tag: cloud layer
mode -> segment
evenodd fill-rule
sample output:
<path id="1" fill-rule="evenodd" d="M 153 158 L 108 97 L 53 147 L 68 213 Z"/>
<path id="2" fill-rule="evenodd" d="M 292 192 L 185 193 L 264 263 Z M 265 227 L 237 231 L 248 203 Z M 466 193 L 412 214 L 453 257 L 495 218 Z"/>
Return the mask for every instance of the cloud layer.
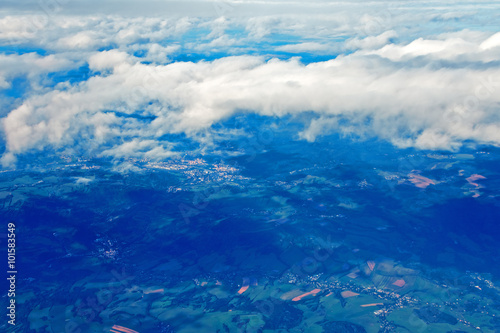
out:
<path id="1" fill-rule="evenodd" d="M 0 54 L 0 89 L 11 89 L 14 78 L 25 77 L 30 84 L 30 90 L 21 97 L 2 120 L 6 149 L 2 159 L 4 165 L 12 164 L 20 154 L 36 150 L 70 151 L 76 147 L 100 156 L 164 159 L 172 155 L 171 149 L 174 143 L 165 141 L 165 135 L 181 133 L 193 138 L 210 134 L 212 126 L 240 113 L 253 113 L 264 116 L 283 117 L 314 113 L 314 117 L 296 137 L 312 141 L 318 136 L 333 131 L 361 137 L 377 137 L 391 142 L 399 147 L 415 147 L 423 149 L 457 149 L 465 142 L 499 145 L 500 141 L 500 34 L 494 31 L 465 29 L 461 26 L 473 10 L 465 7 L 456 13 L 436 11 L 426 19 L 427 25 L 419 26 L 416 21 L 423 20 L 427 9 L 418 10 L 409 24 L 401 24 L 411 13 L 376 2 L 370 10 L 355 17 L 351 15 L 260 15 L 237 19 L 233 16 L 206 19 L 199 17 L 158 18 L 154 17 L 83 16 L 36 19 L 37 15 L 5 16 L 0 19 L 0 41 L 10 53 Z M 88 76 L 73 81 L 48 79 L 49 75 L 83 67 L 88 69 Z M 432 34 L 425 27 L 452 21 L 459 22 L 456 29 L 438 29 Z M 331 60 L 305 61 L 300 59 L 320 55 Z M 194 62 L 182 58 L 197 54 Z M 31 22 L 32 29 L 26 29 L 26 22 Z M 285 42 L 279 40 L 286 34 Z"/>

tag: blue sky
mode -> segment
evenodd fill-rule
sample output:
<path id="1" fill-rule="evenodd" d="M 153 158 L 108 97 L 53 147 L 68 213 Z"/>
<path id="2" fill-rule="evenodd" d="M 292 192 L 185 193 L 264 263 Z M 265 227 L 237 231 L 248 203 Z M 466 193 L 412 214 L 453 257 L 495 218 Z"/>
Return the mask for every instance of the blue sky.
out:
<path id="1" fill-rule="evenodd" d="M 173 155 L 171 143 L 161 139 L 180 134 L 202 142 L 210 142 L 211 128 L 244 111 L 267 117 L 290 117 L 312 112 L 316 115 L 295 137 L 312 142 L 319 136 L 334 132 L 381 139 L 403 148 L 457 150 L 466 142 L 500 145 L 500 119 L 498 111 L 500 100 L 500 7 L 496 2 L 370 1 L 344 2 L 321 1 L 303 2 L 291 1 L 90 1 L 49 0 L 38 2 L 6 2 L 0 9 L 0 112 L 4 167 L 12 167 L 20 155 L 48 150 L 55 154 L 87 151 L 100 157 L 166 159 Z"/>

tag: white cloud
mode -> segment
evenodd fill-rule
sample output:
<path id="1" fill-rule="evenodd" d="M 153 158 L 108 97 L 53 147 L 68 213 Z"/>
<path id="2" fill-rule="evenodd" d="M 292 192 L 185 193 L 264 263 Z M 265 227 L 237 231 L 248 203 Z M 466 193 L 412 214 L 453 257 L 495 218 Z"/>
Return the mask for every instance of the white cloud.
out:
<path id="1" fill-rule="evenodd" d="M 345 45 L 346 49 L 372 49 L 379 48 L 389 43 L 390 39 L 397 37 L 397 33 L 393 30 L 389 30 L 382 33 L 382 34 L 375 36 L 370 36 L 363 38 L 354 38 L 347 41 Z"/>
<path id="2" fill-rule="evenodd" d="M 494 64 L 487 65 L 480 50 L 481 40 L 469 48 L 456 47 L 457 41 L 453 38 L 449 40 L 417 40 L 407 45 L 385 46 L 368 54 L 360 52 L 328 61 L 303 65 L 297 58 L 286 61 L 247 56 L 222 58 L 211 62 L 187 63 L 173 63 L 165 65 L 146 65 L 122 51 L 105 51 L 90 56 L 89 65 L 94 70 L 111 70 L 104 76 L 96 76 L 65 91 L 54 91 L 29 98 L 2 121 L 7 141 L 7 162 L 15 155 L 31 149 L 83 145 L 103 156 L 164 158 L 170 156 L 169 148 L 157 139 L 167 133 L 185 133 L 192 136 L 204 132 L 213 124 L 244 110 L 267 116 L 283 116 L 312 110 L 320 117 L 299 135 L 308 140 L 333 130 L 358 135 L 378 136 L 402 147 L 411 146 L 427 149 L 456 149 L 466 139 L 488 144 L 500 145 L 500 118 L 496 115 L 500 102 L 500 67 Z M 431 53 L 453 60 L 452 54 L 465 54 L 482 66 L 455 66 L 433 69 L 431 59 L 419 66 L 409 60 Z M 151 121 L 141 121 L 135 118 L 118 117 L 105 110 L 114 110 L 128 114 L 156 118 Z M 423 44 L 433 46 L 424 52 L 418 46 Z"/>
<path id="3" fill-rule="evenodd" d="M 496 48 L 500 47 L 500 33 L 497 33 L 495 34 L 483 42 L 481 43 L 479 47 L 483 50 L 487 50 L 492 48 Z"/>
<path id="4" fill-rule="evenodd" d="M 0 89 L 10 88 L 15 77 L 26 76 L 32 87 L 24 101 L 19 101 L 2 122 L 7 149 L 3 159 L 4 164 L 13 162 L 16 156 L 32 149 L 53 148 L 61 151 L 75 146 L 102 156 L 164 158 L 170 156 L 170 145 L 159 138 L 166 133 L 185 133 L 191 136 L 203 135 L 208 142 L 210 126 L 240 112 L 254 112 L 261 115 L 284 116 L 313 111 L 318 117 L 297 135 L 310 141 L 329 131 L 381 137 L 399 146 L 454 149 L 467 140 L 499 145 L 500 121 L 496 113 L 499 103 L 499 35 L 492 32 L 500 18 L 494 2 L 450 4 L 445 5 L 440 2 L 405 3 L 385 1 L 357 2 L 311 1 L 230 1 L 222 13 L 209 1 L 199 1 L 201 15 L 188 11 L 195 3 L 172 1 L 134 3 L 122 2 L 119 11 L 123 17 L 108 9 L 116 9 L 117 2 L 66 2 L 59 10 L 46 14 L 35 6 L 8 5 L 21 13 L 0 14 L 0 45 L 9 49 L 42 49 L 51 55 L 24 54 L 0 55 Z M 282 61 L 268 58 L 276 51 L 322 54 L 346 51 L 355 52 L 330 61 L 304 65 L 297 59 Z M 46 74 L 78 68 L 87 62 L 94 76 L 77 83 L 63 82 L 53 87 Z M 171 62 L 174 54 L 196 55 L 201 53 L 208 56 L 212 52 L 243 56 L 227 57 L 213 61 L 187 62 Z M 480 21 L 484 31 L 463 30 L 463 26 L 476 26 Z M 79 10 L 93 14 L 80 15 Z M 250 53 L 264 56 L 244 56 Z"/>
<path id="5" fill-rule="evenodd" d="M 370 55 L 368 54 L 376 55 L 398 62 L 407 62 L 416 59 L 423 59 L 428 62 L 434 60 L 444 60 L 456 62 L 485 62 L 498 61 L 500 54 L 500 34 L 495 34 L 489 37 L 482 35 L 488 38 L 478 44 L 478 39 L 472 41 L 468 36 L 470 32 L 464 34 L 449 34 L 448 36 L 439 36 L 441 39 L 431 39 L 419 38 L 407 44 L 388 44 L 378 49 L 372 50 L 360 50 L 359 54 Z M 460 36 L 464 35 L 465 39 Z"/>
<path id="6" fill-rule="evenodd" d="M 92 55 L 89 59 L 88 63 L 90 69 L 99 71 L 103 70 L 112 69 L 125 64 L 131 63 L 130 56 L 125 52 L 120 51 L 116 50 L 111 50 L 109 51 L 105 51 Z"/>
<path id="7" fill-rule="evenodd" d="M 149 46 L 148 50 L 147 55 L 145 58 L 145 60 L 151 61 L 159 63 L 165 63 L 169 62 L 169 58 L 168 57 L 172 54 L 176 52 L 181 48 L 180 45 L 176 45 L 162 46 L 156 43 L 154 43 Z"/>
<path id="8" fill-rule="evenodd" d="M 24 15 L 22 16 L 6 16 L 0 19 L 0 39 L 11 41 L 20 39 L 33 38 L 40 29 L 45 29 L 47 21 L 40 19 L 40 16 L 30 15 Z"/>
<path id="9" fill-rule="evenodd" d="M 314 52 L 331 50 L 333 48 L 332 47 L 328 45 L 315 42 L 306 42 L 302 43 L 294 44 L 289 44 L 277 47 L 276 50 L 279 51 L 289 52 L 293 53 Z"/>
<path id="10" fill-rule="evenodd" d="M 449 59 L 454 58 L 460 55 L 470 53 L 471 49 L 477 49 L 477 45 L 465 41 L 461 39 L 432 40 L 420 38 L 406 45 L 399 45 L 389 44 L 378 50 L 369 53 L 376 54 L 394 61 L 405 60 L 421 56 L 436 55 L 442 58 L 447 58 Z"/>
<path id="11" fill-rule="evenodd" d="M 31 85 L 39 85 L 40 75 L 69 69 L 73 67 L 74 63 L 57 55 L 40 56 L 35 53 L 27 53 L 20 55 L 10 55 L 0 54 L 0 88 L 6 89 L 11 87 L 12 79 L 22 76 L 27 76 L 30 80 Z"/>
<path id="12" fill-rule="evenodd" d="M 116 158 L 129 158 L 134 157 L 138 158 L 159 159 L 163 159 L 171 157 L 177 154 L 170 151 L 154 140 L 141 140 L 136 138 L 107 150 L 102 151 L 102 156 L 110 156 Z"/>
<path id="13" fill-rule="evenodd" d="M 78 32 L 77 34 L 70 36 L 61 38 L 58 43 L 61 48 L 82 49 L 91 49 L 98 45 L 100 46 L 102 45 L 96 37 L 98 37 L 92 32 L 85 31 L 83 32 Z"/>

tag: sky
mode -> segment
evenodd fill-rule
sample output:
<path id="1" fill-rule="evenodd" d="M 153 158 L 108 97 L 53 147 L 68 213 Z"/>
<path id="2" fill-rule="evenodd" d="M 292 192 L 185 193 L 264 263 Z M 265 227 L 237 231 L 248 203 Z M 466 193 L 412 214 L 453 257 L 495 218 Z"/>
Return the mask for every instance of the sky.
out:
<path id="1" fill-rule="evenodd" d="M 466 145 L 500 145 L 500 5 L 494 1 L 280 1 L 115 1 L 43 0 L 39 1 L 3 1 L 0 10 L 0 124 L 1 164 L 3 168 L 15 167 L 18 158 L 30 153 L 41 153 L 51 156 L 81 152 L 112 159 L 140 158 L 163 160 L 175 155 L 174 143 L 165 138 L 171 135 L 182 135 L 206 145 L 215 143 L 213 127 L 239 114 L 252 114 L 279 119 L 309 115 L 302 129 L 297 131 L 295 139 L 313 142 L 320 136 L 337 133 L 358 138 L 376 138 L 392 143 L 395 147 L 455 151 Z"/>

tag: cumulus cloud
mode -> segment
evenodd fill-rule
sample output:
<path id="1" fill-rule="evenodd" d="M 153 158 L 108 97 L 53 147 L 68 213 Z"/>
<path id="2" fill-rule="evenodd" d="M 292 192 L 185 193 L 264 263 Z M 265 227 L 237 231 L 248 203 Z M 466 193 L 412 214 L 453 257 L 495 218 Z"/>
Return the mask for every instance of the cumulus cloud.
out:
<path id="1" fill-rule="evenodd" d="M 116 158 L 129 158 L 133 157 L 138 158 L 159 159 L 163 159 L 174 156 L 176 154 L 167 149 L 154 140 L 141 140 L 136 138 L 114 147 L 103 151 L 101 156 L 110 156 Z"/>
<path id="2" fill-rule="evenodd" d="M 445 31 L 456 30 L 453 26 L 442 27 L 444 20 L 457 20 L 451 22 L 461 28 L 468 25 L 473 26 L 480 22 L 485 31 L 496 29 L 500 12 L 493 10 L 491 2 L 474 3 L 473 9 L 467 1 L 459 3 L 426 2 L 424 6 L 414 2 L 404 4 L 394 1 L 360 1 L 350 2 L 328 1 L 234 1 L 230 0 L 210 1 L 151 1 L 140 2 L 122 1 L 118 7 L 115 1 L 84 2 L 80 1 L 58 1 L 52 10 L 42 8 L 39 3 L 29 5 L 12 2 L 0 11 L 0 45 L 21 46 L 28 44 L 61 53 L 79 53 L 83 51 L 94 51 L 111 46 L 126 51 L 133 50 L 139 44 L 158 44 L 164 46 L 180 42 L 186 53 L 192 51 L 237 53 L 231 51 L 238 47 L 240 55 L 255 50 L 255 43 L 273 43 L 277 34 L 280 41 L 286 42 L 288 48 L 307 47 L 312 51 L 348 40 L 349 49 L 380 47 L 383 42 L 391 38 L 389 31 L 393 31 L 402 39 L 414 40 L 418 37 L 433 35 L 433 31 Z M 81 15 L 89 10 L 92 15 Z M 187 13 L 182 9 L 190 8 Z M 201 8 L 199 13 L 195 8 Z"/>
<path id="3" fill-rule="evenodd" d="M 314 52 L 331 50 L 333 48 L 332 47 L 328 45 L 315 42 L 305 42 L 303 43 L 293 44 L 289 44 L 277 47 L 276 50 L 278 51 L 282 51 L 286 52 L 295 53 Z"/>
<path id="4" fill-rule="evenodd" d="M 482 50 L 486 50 L 494 48 L 498 48 L 500 45 L 500 33 L 497 33 L 495 34 L 480 44 L 479 47 Z"/>
<path id="5" fill-rule="evenodd" d="M 86 32 L 79 32 L 74 35 L 69 36 L 61 38 L 58 42 L 58 46 L 62 48 L 83 49 L 91 49 L 99 45 L 100 46 L 102 45 L 96 37 L 94 33 L 85 31 Z"/>
<path id="6" fill-rule="evenodd" d="M 6 89 L 11 87 L 12 79 L 23 76 L 28 76 L 32 85 L 39 84 L 40 76 L 41 75 L 69 69 L 74 66 L 73 62 L 59 56 L 55 55 L 41 56 L 35 53 L 27 53 L 20 55 L 10 55 L 0 54 L 0 89 Z"/>
<path id="7" fill-rule="evenodd" d="M 163 46 L 159 44 L 155 43 L 152 44 L 148 46 L 148 51 L 146 56 L 145 59 L 154 62 L 161 63 L 165 63 L 169 61 L 169 56 L 176 52 L 180 49 L 180 45 L 173 45 Z"/>
<path id="8" fill-rule="evenodd" d="M 13 41 L 26 39 L 30 39 L 35 37 L 37 32 L 42 29 L 46 27 L 46 21 L 42 21 L 38 16 L 30 15 L 16 16 L 12 16 L 8 15 L 0 19 L 0 39 L 4 40 Z"/>
<path id="9" fill-rule="evenodd" d="M 279 117 L 312 111 L 319 115 L 299 136 L 312 142 L 318 135 L 334 131 L 361 136 L 375 136 L 388 140 L 401 147 L 411 146 L 428 149 L 455 149 L 467 140 L 496 145 L 500 145 L 500 118 L 497 111 L 500 104 L 500 67 L 489 60 L 497 46 L 482 49 L 481 45 L 495 37 L 489 37 L 465 49 L 455 40 L 417 40 L 405 45 L 390 45 L 368 53 L 363 51 L 328 61 L 304 65 L 298 59 L 282 60 L 250 56 L 227 57 L 208 62 L 177 62 L 165 65 L 145 64 L 124 52 L 114 50 L 95 53 L 89 59 L 90 68 L 96 70 L 109 70 L 106 74 L 95 76 L 64 91 L 55 90 L 29 98 L 2 121 L 7 141 L 7 151 L 3 162 L 9 162 L 17 154 L 33 149 L 81 144 L 103 156 L 142 156 L 164 158 L 170 155 L 168 147 L 158 139 L 167 133 L 184 133 L 192 135 L 205 131 L 214 124 L 243 110 L 265 116 Z M 464 53 L 469 62 L 465 65 L 433 68 L 433 63 L 446 59 L 455 59 Z M 421 66 L 409 60 L 432 54 Z M 417 46 L 424 42 L 432 46 L 424 52 Z M 117 111 L 130 116 L 117 116 Z"/>
<path id="10" fill-rule="evenodd" d="M 98 7 L 79 1 L 67 2 L 56 10 L 45 12 L 36 6 L 23 6 L 11 1 L 9 15 L 0 13 L 0 46 L 10 54 L 0 54 L 0 91 L 11 88 L 15 78 L 27 77 L 31 88 L 2 120 L 2 133 L 7 147 L 1 161 L 5 164 L 13 163 L 18 155 L 32 150 L 53 149 L 57 151 L 83 150 L 101 156 L 161 159 L 171 157 L 173 144 L 165 141 L 165 134 L 180 133 L 208 140 L 211 126 L 241 112 L 251 112 L 265 116 L 284 117 L 309 112 L 315 115 L 297 136 L 311 142 L 321 135 L 334 131 L 357 136 L 377 136 L 402 147 L 410 146 L 427 149 L 456 149 L 465 141 L 499 145 L 500 121 L 498 116 L 500 37 L 495 32 L 500 12 L 494 10 L 495 3 L 484 2 L 471 6 L 466 2 L 444 5 L 440 2 L 426 2 L 425 6 L 417 2 L 373 1 L 346 2 L 324 1 L 223 1 L 219 2 L 199 1 L 200 15 L 188 10 L 195 2 L 161 1 L 145 1 L 140 8 L 132 2 L 121 2 L 121 16 L 101 8 L 116 8 L 116 2 L 102 1 Z M 49 75 L 87 66 L 90 72 L 74 81 L 64 78 L 56 85 Z M 299 59 L 304 54 L 340 54 L 336 59 L 304 65 Z M 186 59 L 218 59 L 209 61 L 187 62 L 175 60 L 177 56 Z M 297 54 L 296 58 L 280 60 L 284 52 Z M 482 31 L 462 28 L 477 25 L 481 21 Z M 93 15 L 79 15 L 86 10 Z"/>
<path id="11" fill-rule="evenodd" d="M 115 50 L 111 50 L 109 51 L 104 51 L 93 55 L 89 58 L 88 63 L 90 69 L 99 71 L 108 69 L 112 69 L 121 65 L 131 62 L 130 57 L 127 53 L 121 51 Z"/>
<path id="12" fill-rule="evenodd" d="M 195 24 L 199 19 L 183 17 L 144 17 L 128 18 L 112 15 L 81 16 L 71 17 L 56 14 L 47 16 L 42 14 L 19 15 L 15 16 L 11 15 L 2 17 L 0 11 L 0 45 L 12 49 L 24 49 L 28 44 L 30 48 L 37 47 L 60 54 L 70 54 L 81 58 L 82 52 L 96 51 L 102 48 L 108 48 L 112 45 L 116 48 L 127 51 L 134 50 L 139 44 L 152 45 L 157 44 L 164 45 L 165 40 L 178 39 L 192 28 L 196 28 Z"/>
<path id="13" fill-rule="evenodd" d="M 348 40 L 345 45 L 346 49 L 372 49 L 379 48 L 389 43 L 391 39 L 397 37 L 397 33 L 393 30 L 389 30 L 382 33 L 382 34 L 375 36 L 370 36 L 363 38 L 358 38 L 358 37 Z"/>

